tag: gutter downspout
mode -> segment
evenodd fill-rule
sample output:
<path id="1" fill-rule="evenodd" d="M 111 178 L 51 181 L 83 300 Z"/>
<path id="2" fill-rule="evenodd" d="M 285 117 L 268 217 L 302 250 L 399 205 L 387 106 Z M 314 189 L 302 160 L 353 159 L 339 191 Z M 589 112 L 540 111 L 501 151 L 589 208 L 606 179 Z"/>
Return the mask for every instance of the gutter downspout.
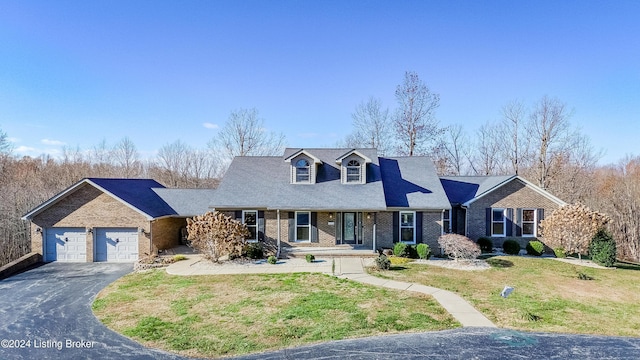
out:
<path id="1" fill-rule="evenodd" d="M 277 209 L 277 249 L 276 258 L 278 258 L 280 257 L 281 249 L 281 233 L 280 214 L 280 209 Z"/>

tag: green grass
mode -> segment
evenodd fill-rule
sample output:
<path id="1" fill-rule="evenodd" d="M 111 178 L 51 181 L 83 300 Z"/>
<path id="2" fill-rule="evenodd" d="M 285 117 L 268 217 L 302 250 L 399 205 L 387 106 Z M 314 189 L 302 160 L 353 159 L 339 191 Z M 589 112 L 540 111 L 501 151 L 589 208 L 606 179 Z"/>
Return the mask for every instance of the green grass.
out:
<path id="1" fill-rule="evenodd" d="M 498 326 L 524 330 L 628 336 L 640 337 L 640 266 L 625 264 L 615 270 L 589 268 L 547 259 L 508 256 L 488 258 L 492 269 L 481 271 L 469 271 L 455 270 L 419 264 L 407 264 L 397 271 L 371 272 L 377 276 L 418 283 L 452 291 L 464 297 Z M 504 299 L 499 295 L 506 284 L 516 289 L 508 298 Z"/>
<path id="2" fill-rule="evenodd" d="M 146 345 L 180 353 L 184 355 L 212 357 L 242 354 L 324 341 L 408 331 L 430 331 L 459 327 L 458 323 L 429 296 L 395 291 L 361 284 L 320 274 L 291 274 L 183 277 L 167 275 L 162 269 L 148 272 L 128 275 L 113 283 L 99 294 L 93 305 L 94 314 L 109 327 Z"/>

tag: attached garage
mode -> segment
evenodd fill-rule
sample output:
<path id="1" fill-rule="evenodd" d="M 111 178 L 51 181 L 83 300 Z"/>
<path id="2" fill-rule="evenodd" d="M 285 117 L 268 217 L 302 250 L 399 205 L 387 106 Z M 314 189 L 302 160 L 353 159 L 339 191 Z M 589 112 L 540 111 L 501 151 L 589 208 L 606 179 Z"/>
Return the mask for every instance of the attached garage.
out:
<path id="1" fill-rule="evenodd" d="M 95 254 L 94 261 L 99 262 L 129 262 L 138 260 L 138 232 L 136 228 L 95 228 Z"/>
<path id="2" fill-rule="evenodd" d="M 85 228 L 60 228 L 53 227 L 44 229 L 45 248 L 44 261 L 76 262 L 85 262 L 87 258 L 87 248 L 86 244 L 87 238 L 87 233 Z"/>

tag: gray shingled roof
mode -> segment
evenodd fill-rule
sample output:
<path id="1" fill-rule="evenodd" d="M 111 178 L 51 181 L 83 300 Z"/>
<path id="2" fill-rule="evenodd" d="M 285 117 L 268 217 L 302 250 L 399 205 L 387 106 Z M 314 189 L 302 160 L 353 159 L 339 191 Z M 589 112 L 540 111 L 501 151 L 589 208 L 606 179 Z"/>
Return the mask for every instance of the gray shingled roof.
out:
<path id="1" fill-rule="evenodd" d="M 169 205 L 175 210 L 176 215 L 186 217 L 192 217 L 198 215 L 200 215 L 212 210 L 210 207 L 213 200 L 214 189 L 187 189 L 165 188 L 154 188 L 153 191 Z"/>
<path id="2" fill-rule="evenodd" d="M 457 205 L 462 204 L 492 189 L 510 179 L 514 177 L 513 175 L 506 175 L 504 176 L 444 176 L 440 178 L 443 187 L 451 204 Z"/>
<path id="3" fill-rule="evenodd" d="M 290 184 L 290 164 L 283 160 L 302 149 L 289 148 L 285 150 L 284 156 L 264 157 L 235 157 L 213 197 L 212 205 L 218 209 L 231 208 L 239 209 L 256 208 L 291 210 L 385 210 L 389 207 L 420 209 L 446 209 L 450 206 L 441 184 L 429 159 L 424 157 L 406 158 L 378 158 L 376 149 L 356 149 L 373 161 L 367 165 L 367 184 L 342 184 L 340 180 L 340 170 L 336 160 L 352 149 L 303 149 L 324 162 L 319 167 L 315 184 Z"/>

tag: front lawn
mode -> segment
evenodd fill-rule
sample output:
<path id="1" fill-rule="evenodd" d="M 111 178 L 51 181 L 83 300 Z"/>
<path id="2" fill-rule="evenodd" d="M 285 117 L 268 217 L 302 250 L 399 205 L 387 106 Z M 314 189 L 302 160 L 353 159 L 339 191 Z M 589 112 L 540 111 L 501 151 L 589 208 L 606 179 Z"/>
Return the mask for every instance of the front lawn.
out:
<path id="1" fill-rule="evenodd" d="M 414 282 L 453 291 L 466 299 L 498 326 L 524 330 L 628 336 L 640 337 L 640 267 L 632 265 L 622 265 L 617 269 L 598 269 L 569 264 L 549 259 L 509 256 L 491 258 L 486 260 L 492 265 L 491 269 L 480 271 L 468 271 L 447 269 L 429 265 L 406 264 L 391 271 L 371 273 L 375 275 L 402 281 Z M 515 287 L 514 292 L 505 299 L 499 295 L 506 284 Z"/>
<path id="2" fill-rule="evenodd" d="M 323 341 L 409 331 L 430 331 L 454 328 L 460 325 L 429 296 L 374 287 L 319 274 L 224 275 L 216 276 L 171 276 L 161 269 L 148 272 L 130 274 L 118 280 L 99 293 L 93 305 L 94 314 L 110 328 L 149 346 L 193 356 L 221 356 L 263 351 Z"/>

